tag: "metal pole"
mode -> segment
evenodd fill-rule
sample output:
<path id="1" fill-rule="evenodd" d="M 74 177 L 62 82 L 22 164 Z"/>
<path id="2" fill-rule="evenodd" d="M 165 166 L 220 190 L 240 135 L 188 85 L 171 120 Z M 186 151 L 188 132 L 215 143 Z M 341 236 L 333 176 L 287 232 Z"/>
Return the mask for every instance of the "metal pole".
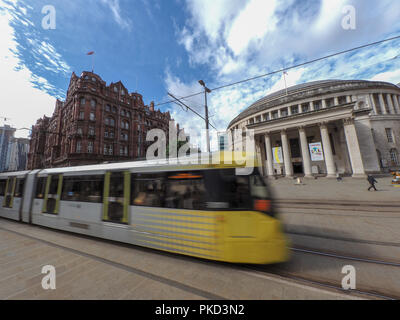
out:
<path id="1" fill-rule="evenodd" d="M 207 150 L 209 154 L 210 152 L 210 144 L 209 127 L 209 117 L 208 113 L 207 96 L 207 90 L 205 87 L 205 114 L 206 120 L 205 118 L 206 123 L 206 127 L 207 141 Z"/>

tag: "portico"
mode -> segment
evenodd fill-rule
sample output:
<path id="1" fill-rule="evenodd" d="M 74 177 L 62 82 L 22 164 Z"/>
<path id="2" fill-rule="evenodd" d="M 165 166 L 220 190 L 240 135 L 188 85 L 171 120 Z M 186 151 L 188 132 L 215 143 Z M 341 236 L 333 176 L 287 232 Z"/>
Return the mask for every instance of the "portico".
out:
<path id="1" fill-rule="evenodd" d="M 354 102 L 338 108 L 325 108 L 312 111 L 312 114 L 300 114 L 286 118 L 281 118 L 271 121 L 267 124 L 259 123 L 247 126 L 255 132 L 256 150 L 265 150 L 265 155 L 263 163 L 263 171 L 265 175 L 272 176 L 280 175 L 285 177 L 304 176 L 308 178 L 317 175 L 325 175 L 330 178 L 335 178 L 338 173 L 342 175 L 350 175 L 354 177 L 366 177 L 354 121 Z M 311 152 L 313 146 L 317 148 L 315 154 Z M 358 111 L 358 117 L 362 111 Z"/>

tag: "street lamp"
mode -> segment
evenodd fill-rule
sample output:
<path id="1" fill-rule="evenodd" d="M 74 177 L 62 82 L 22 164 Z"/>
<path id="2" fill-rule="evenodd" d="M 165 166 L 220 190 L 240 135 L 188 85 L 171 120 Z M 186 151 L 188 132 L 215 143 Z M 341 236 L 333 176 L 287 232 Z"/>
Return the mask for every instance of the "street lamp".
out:
<path id="1" fill-rule="evenodd" d="M 207 93 L 211 93 L 211 91 L 210 89 L 206 87 L 205 83 L 203 80 L 199 80 L 199 84 L 204 88 L 205 100 L 205 117 L 206 125 L 207 143 L 207 152 L 210 153 L 210 144 L 209 127 L 209 119 L 208 112 L 207 97 Z"/>

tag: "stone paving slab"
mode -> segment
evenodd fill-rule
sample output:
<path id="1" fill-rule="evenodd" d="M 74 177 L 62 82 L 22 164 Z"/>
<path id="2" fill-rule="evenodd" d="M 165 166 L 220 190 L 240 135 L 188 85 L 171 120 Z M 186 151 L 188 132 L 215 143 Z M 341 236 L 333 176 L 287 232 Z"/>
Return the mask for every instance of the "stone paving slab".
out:
<path id="1" fill-rule="evenodd" d="M 9 253 L 5 250 L 4 254 L 16 255 L 15 267 L 24 266 L 16 274 L 12 267 L 0 274 L 0 299 L 158 299 L 162 300 L 207 299 L 359 299 L 355 296 L 308 286 L 271 275 L 245 271 L 233 266 L 167 254 L 163 254 L 156 251 L 60 232 L 0 219 L 0 242 L 10 249 Z M 53 291 L 45 291 L 41 286 L 41 267 L 53 263 L 57 272 L 57 289 Z M 32 246 L 37 250 L 32 258 Z"/>
<path id="2" fill-rule="evenodd" d="M 372 191 L 368 191 L 369 184 L 366 179 L 343 178 L 340 183 L 335 179 L 320 178 L 316 179 L 303 179 L 303 185 L 297 185 L 297 179 L 281 178 L 276 180 L 269 178 L 267 181 L 271 187 L 275 198 L 279 200 L 306 200 L 325 201 L 331 200 L 338 201 L 373 202 L 396 203 L 400 205 L 400 187 L 394 187 L 391 183 L 392 177 L 383 177 L 375 179 L 379 182 L 376 186 L 378 190 L 377 192 Z"/>

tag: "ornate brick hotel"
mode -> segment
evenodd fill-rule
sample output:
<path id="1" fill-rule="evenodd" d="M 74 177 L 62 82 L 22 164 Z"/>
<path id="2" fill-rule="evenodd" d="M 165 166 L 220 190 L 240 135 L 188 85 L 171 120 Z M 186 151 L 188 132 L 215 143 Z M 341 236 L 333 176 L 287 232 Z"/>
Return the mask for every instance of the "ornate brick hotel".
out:
<path id="1" fill-rule="evenodd" d="M 53 116 L 40 118 L 32 129 L 28 166 L 29 170 L 42 168 L 59 167 L 94 164 L 106 162 L 128 161 L 146 157 L 146 149 L 151 143 L 146 143 L 146 133 L 153 128 L 163 129 L 167 134 L 171 118 L 169 112 L 164 113 L 154 109 L 154 102 L 149 106 L 145 106 L 141 95 L 137 93 L 129 93 L 121 82 L 112 83 L 108 86 L 98 75 L 90 72 L 83 72 L 80 77 L 73 73 L 70 82 L 65 102 L 57 100 Z"/>

